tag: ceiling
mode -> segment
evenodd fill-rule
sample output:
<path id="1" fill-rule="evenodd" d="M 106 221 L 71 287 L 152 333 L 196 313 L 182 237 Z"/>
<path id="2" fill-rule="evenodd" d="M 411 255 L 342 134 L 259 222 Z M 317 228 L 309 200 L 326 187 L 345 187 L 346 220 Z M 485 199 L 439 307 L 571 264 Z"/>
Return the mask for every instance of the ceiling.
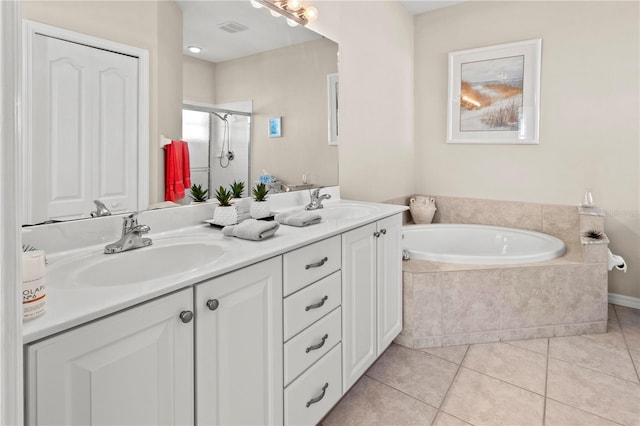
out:
<path id="1" fill-rule="evenodd" d="M 282 17 L 276 18 L 272 17 L 266 8 L 256 9 L 247 1 L 230 0 L 226 1 L 175 0 L 183 14 L 183 48 L 184 54 L 211 62 L 221 62 L 321 38 L 319 34 L 300 26 L 290 27 Z M 413 15 L 455 5 L 463 1 L 399 0 L 402 5 Z M 244 25 L 248 30 L 230 33 L 217 28 L 221 25 L 229 22 Z M 198 54 L 193 54 L 187 50 L 187 46 L 198 46 L 204 50 Z"/>
<path id="2" fill-rule="evenodd" d="M 413 15 L 415 15 L 439 9 L 459 4 L 463 2 L 462 0 L 456 1 L 417 0 L 399 0 L 402 5 Z"/>

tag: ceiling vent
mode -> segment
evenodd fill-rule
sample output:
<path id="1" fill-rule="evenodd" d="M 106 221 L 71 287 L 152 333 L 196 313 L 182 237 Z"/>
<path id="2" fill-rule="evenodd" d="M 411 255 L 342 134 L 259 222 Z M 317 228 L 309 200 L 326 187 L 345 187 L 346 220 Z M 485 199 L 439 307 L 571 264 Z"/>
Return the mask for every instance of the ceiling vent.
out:
<path id="1" fill-rule="evenodd" d="M 247 30 L 249 28 L 237 22 L 231 21 L 218 25 L 218 28 L 229 33 L 235 33 Z"/>

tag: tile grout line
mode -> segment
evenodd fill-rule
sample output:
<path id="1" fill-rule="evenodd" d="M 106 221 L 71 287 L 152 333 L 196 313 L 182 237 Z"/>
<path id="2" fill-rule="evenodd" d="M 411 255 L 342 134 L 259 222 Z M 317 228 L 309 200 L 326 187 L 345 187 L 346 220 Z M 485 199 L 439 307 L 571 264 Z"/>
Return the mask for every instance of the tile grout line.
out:
<path id="1" fill-rule="evenodd" d="M 605 372 L 598 370 L 570 361 L 552 356 L 549 356 L 548 358 L 568 364 L 577 367 L 582 368 L 591 372 L 604 375 L 609 377 L 629 383 L 635 385 L 640 385 L 640 382 L 636 382 Z M 633 366 L 633 360 L 630 359 L 630 361 Z"/>
<path id="2" fill-rule="evenodd" d="M 433 426 L 435 422 L 439 415 L 448 395 L 462 368 L 462 365 L 472 345 L 468 345 L 464 355 L 458 365 L 458 368 L 455 374 L 440 403 L 439 407 L 437 407 L 437 411 L 430 425 Z"/>
<path id="3" fill-rule="evenodd" d="M 432 405 L 425 401 L 424 401 L 393 386 L 369 375 L 365 374 L 366 377 L 381 384 L 398 392 L 420 403 L 428 406 L 436 410 L 438 410 L 438 408 Z"/>
<path id="4" fill-rule="evenodd" d="M 624 424 L 618 422 L 618 421 L 610 419 L 610 418 L 603 417 L 603 416 L 583 409 L 570 404 L 570 403 L 565 402 L 552 398 L 546 398 L 553 401 L 559 404 L 567 406 L 579 411 L 599 418 L 619 425 L 624 426 Z"/>
<path id="5" fill-rule="evenodd" d="M 627 342 L 626 339 L 625 333 L 623 329 L 622 324 L 619 319 L 617 311 L 615 307 L 615 306 L 617 306 L 612 304 L 614 313 L 616 317 L 616 321 L 620 330 L 627 352 L 627 354 L 635 371 L 637 377 L 640 382 L 640 372 L 637 366 L 636 366 L 633 358 L 630 351 L 631 351 Z"/>
<path id="6" fill-rule="evenodd" d="M 547 354 L 546 359 L 545 380 L 544 393 L 543 410 L 542 425 L 545 426 L 546 424 L 547 397 L 548 392 L 549 372 L 549 368 L 550 340 L 551 339 L 547 338 Z"/>
<path id="7" fill-rule="evenodd" d="M 527 392 L 544 398 L 544 394 L 536 392 L 531 390 L 507 381 L 506 380 L 495 377 L 487 373 L 480 371 L 474 369 L 467 366 L 468 367 L 463 367 L 468 370 L 486 377 L 488 377 L 495 380 L 505 384 L 516 388 Z"/>

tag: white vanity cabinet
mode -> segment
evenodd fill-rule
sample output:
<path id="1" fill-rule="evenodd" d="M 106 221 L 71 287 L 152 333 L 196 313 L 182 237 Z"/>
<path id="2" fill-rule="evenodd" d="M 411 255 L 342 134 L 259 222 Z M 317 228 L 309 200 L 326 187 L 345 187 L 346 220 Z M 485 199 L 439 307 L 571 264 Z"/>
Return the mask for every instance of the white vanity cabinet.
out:
<path id="1" fill-rule="evenodd" d="M 283 254 L 285 298 L 283 302 L 284 314 L 284 425 L 313 425 L 318 423 L 342 396 L 341 342 L 342 338 L 341 287 L 341 236 L 335 236 Z"/>
<path id="2" fill-rule="evenodd" d="M 198 425 L 267 425 L 283 423 L 282 266 L 282 257 L 276 257 L 215 278 L 195 286 L 196 338 L 196 417 Z"/>
<path id="3" fill-rule="evenodd" d="M 193 294 L 190 288 L 160 298 L 26 346 L 26 372 L 25 381 L 26 403 L 26 423 L 32 425 L 82 425 L 101 424 L 124 425 L 193 424 L 194 414 L 193 352 Z"/>
<path id="4" fill-rule="evenodd" d="M 342 237 L 342 257 L 343 367 L 343 384 L 345 393 L 357 381 L 400 332 L 402 325 L 402 277 L 401 252 L 402 224 L 401 215 L 397 214 L 344 233 Z"/>

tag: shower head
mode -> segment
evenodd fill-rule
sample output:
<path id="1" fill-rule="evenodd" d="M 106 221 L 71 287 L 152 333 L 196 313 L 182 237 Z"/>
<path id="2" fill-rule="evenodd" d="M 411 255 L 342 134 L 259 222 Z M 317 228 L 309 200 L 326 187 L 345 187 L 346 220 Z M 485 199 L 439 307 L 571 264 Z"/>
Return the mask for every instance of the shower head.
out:
<path id="1" fill-rule="evenodd" d="M 230 114 L 226 113 L 225 114 L 221 116 L 221 115 L 215 112 L 211 112 L 223 121 L 228 123 L 227 118 Z"/>

